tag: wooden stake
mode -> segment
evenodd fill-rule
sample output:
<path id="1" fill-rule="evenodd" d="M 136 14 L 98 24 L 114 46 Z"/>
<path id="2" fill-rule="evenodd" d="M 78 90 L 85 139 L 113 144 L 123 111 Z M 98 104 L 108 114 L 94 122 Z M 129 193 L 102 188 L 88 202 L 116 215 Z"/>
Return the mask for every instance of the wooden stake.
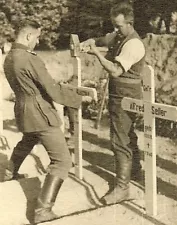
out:
<path id="1" fill-rule="evenodd" d="M 156 144 L 155 140 L 156 136 L 155 125 L 155 118 L 153 114 L 151 113 L 152 109 L 152 103 L 154 103 L 155 96 L 154 91 L 155 86 L 154 83 L 154 70 L 150 67 L 143 79 L 143 87 L 147 87 L 148 88 L 144 88 L 143 94 L 144 104 L 144 143 L 145 165 L 145 196 L 146 210 L 148 214 L 153 215 L 157 215 L 157 196 L 156 167 Z"/>
<path id="2" fill-rule="evenodd" d="M 75 175 L 80 179 L 84 178 L 83 177 L 82 164 L 82 106 L 80 105 L 81 106 L 77 109 L 75 109 L 74 122 L 74 139 L 75 147 L 74 151 L 75 157 L 74 164 L 75 162 Z M 80 44 L 79 39 L 77 35 L 72 34 L 71 37 L 70 42 L 72 61 L 73 59 L 73 76 L 77 78 L 77 86 L 80 87 L 81 87 L 81 60 L 79 56 L 80 54 Z"/>

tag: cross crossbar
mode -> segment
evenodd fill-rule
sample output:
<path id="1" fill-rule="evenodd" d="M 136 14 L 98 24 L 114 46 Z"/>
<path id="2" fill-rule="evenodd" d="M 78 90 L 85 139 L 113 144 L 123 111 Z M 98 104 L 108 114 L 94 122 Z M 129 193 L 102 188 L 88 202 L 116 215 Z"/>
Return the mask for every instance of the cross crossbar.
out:
<path id="1" fill-rule="evenodd" d="M 151 106 L 151 114 L 157 118 L 165 119 L 168 120 L 177 121 L 177 107 L 172 106 L 158 103 L 152 103 Z M 144 101 L 142 100 L 129 98 L 127 97 L 122 100 L 122 106 L 124 110 L 136 113 L 143 114 L 144 114 Z"/>

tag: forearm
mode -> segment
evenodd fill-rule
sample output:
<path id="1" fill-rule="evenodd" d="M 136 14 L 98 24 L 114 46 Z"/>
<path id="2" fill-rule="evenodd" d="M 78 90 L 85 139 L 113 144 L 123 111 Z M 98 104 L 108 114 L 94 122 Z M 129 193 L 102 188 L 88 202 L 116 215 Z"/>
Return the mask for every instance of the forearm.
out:
<path id="1" fill-rule="evenodd" d="M 111 76 L 115 77 L 119 77 L 123 72 L 123 70 L 121 66 L 120 66 L 116 63 L 114 63 L 108 60 L 98 51 L 99 52 L 95 52 L 97 53 L 95 54 L 98 59 L 99 60 L 101 64 L 104 68 Z"/>

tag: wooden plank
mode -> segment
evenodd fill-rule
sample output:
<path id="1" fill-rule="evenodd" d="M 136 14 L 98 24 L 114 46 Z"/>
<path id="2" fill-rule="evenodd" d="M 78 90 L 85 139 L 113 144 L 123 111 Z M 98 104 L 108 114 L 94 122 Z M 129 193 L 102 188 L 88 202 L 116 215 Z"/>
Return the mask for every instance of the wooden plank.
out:
<path id="1" fill-rule="evenodd" d="M 60 84 L 61 86 L 61 92 L 62 104 L 66 106 L 68 106 L 74 108 L 79 108 L 82 102 L 82 97 L 85 96 L 89 96 L 93 99 L 97 100 L 97 94 L 95 89 L 94 88 L 86 87 L 77 87 L 70 84 Z"/>
<path id="2" fill-rule="evenodd" d="M 177 121 L 177 107 L 154 102 L 155 100 L 154 70 L 151 66 L 147 66 L 144 71 L 143 82 L 143 100 L 135 99 L 130 98 L 126 97 L 122 100 L 122 108 L 127 111 L 130 111 L 135 113 L 144 114 L 144 143 L 145 165 L 145 196 L 146 210 L 148 214 L 153 216 L 157 215 L 157 192 L 156 169 L 156 144 L 155 140 L 156 136 L 155 117 L 168 120 Z"/>
<path id="3" fill-rule="evenodd" d="M 153 116 L 159 118 L 168 120 L 177 121 L 177 107 L 169 105 L 158 103 L 153 103 L 152 101 L 151 106 L 151 110 L 148 112 Z M 121 103 L 123 109 L 128 111 L 136 113 L 143 114 L 145 110 L 144 107 L 145 100 L 134 99 L 126 97 L 124 97 Z"/>
<path id="4" fill-rule="evenodd" d="M 162 104 L 158 103 L 152 103 L 151 110 L 151 114 L 158 118 L 164 119 L 168 120 L 177 121 L 177 107 L 169 105 Z"/>
<path id="5" fill-rule="evenodd" d="M 150 68 L 149 66 L 149 72 L 148 69 L 145 77 L 144 75 L 143 82 L 143 86 L 145 85 L 149 87 L 148 89 L 144 90 L 143 94 L 144 102 L 144 142 L 145 164 L 145 195 L 146 211 L 149 215 L 153 215 L 153 216 L 157 215 L 157 196 L 156 165 L 156 146 L 155 139 L 156 135 L 155 128 L 155 118 L 153 114 L 152 113 L 152 105 L 154 102 L 155 97 L 154 94 L 155 85 L 154 84 L 154 71 L 151 66 Z"/>
<path id="6" fill-rule="evenodd" d="M 82 107 L 81 104 L 79 108 L 75 110 L 74 121 L 74 138 L 75 148 L 74 153 L 75 159 L 74 161 L 75 165 L 75 175 L 80 179 L 84 178 L 83 177 L 82 164 Z M 78 79 L 78 87 L 81 86 L 81 61 L 79 57 L 75 57 L 73 60 L 74 71 L 74 75 L 76 75 L 77 73 Z"/>
<path id="7" fill-rule="evenodd" d="M 142 100 L 129 98 L 130 97 L 124 97 L 122 100 L 121 105 L 124 110 L 136 113 L 143 114 L 144 110 L 144 105 Z"/>
<path id="8" fill-rule="evenodd" d="M 82 162 L 82 108 L 81 103 L 78 109 L 75 109 L 74 118 L 74 142 L 75 146 L 74 153 L 75 175 L 80 179 L 84 178 L 83 177 Z M 79 56 L 80 54 L 80 44 L 78 36 L 72 34 L 71 36 L 70 43 L 71 55 L 73 62 L 72 61 L 73 67 L 73 76 L 76 77 L 77 77 L 77 87 L 81 87 L 81 60 Z"/>

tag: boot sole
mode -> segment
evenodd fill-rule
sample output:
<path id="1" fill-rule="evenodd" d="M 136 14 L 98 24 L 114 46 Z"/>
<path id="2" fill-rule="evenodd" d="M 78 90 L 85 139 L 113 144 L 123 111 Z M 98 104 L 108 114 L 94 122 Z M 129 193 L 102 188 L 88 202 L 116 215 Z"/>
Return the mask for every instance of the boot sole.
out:
<path id="1" fill-rule="evenodd" d="M 27 224 L 23 224 L 26 225 L 35 225 L 42 224 L 47 222 L 51 222 L 57 220 L 59 220 L 61 217 L 60 216 L 54 219 L 48 220 L 47 220 L 39 222 Z"/>
<path id="2" fill-rule="evenodd" d="M 120 204 L 126 201 L 131 201 L 135 199 L 129 197 L 128 195 L 127 197 L 121 200 L 116 202 L 108 203 L 107 202 L 103 197 L 100 201 L 103 205 L 108 206 L 113 205 Z"/>

